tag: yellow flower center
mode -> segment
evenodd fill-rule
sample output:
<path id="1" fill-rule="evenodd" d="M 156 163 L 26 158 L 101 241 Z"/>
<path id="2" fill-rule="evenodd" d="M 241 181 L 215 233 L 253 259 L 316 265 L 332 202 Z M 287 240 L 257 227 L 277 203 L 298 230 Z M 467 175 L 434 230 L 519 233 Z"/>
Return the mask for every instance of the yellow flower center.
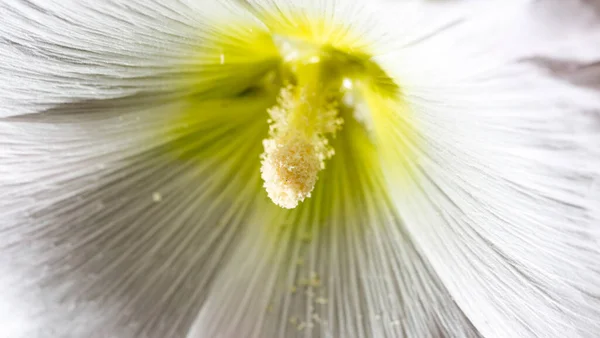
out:
<path id="1" fill-rule="evenodd" d="M 264 124 L 259 121 L 268 120 L 268 134 L 262 134 L 262 153 L 258 162 L 262 186 L 273 203 L 287 209 L 295 208 L 313 193 L 319 178 L 330 181 L 332 176 L 319 174 L 343 151 L 339 142 L 333 140 L 337 136 L 352 130 L 352 137 L 342 136 L 345 141 L 369 143 L 358 147 L 373 156 L 367 149 L 378 144 L 392 144 L 408 158 L 412 142 L 411 127 L 403 112 L 399 87 L 372 58 L 369 45 L 349 27 L 318 19 L 296 20 L 293 25 L 278 17 L 267 16 L 264 11 L 259 25 L 248 22 L 223 26 L 207 39 L 197 54 L 201 65 L 197 79 L 196 93 L 169 132 L 177 141 L 177 152 L 183 158 L 209 156 L 211 151 L 225 158 L 226 140 L 239 134 L 236 130 L 247 130 L 249 152 L 243 156 L 253 161 L 261 151 L 251 147 Z M 201 135 L 207 139 L 207 144 L 219 148 L 218 152 L 202 147 L 202 154 L 189 151 L 191 137 L 183 136 L 197 126 L 207 129 Z M 377 161 L 398 162 L 393 154 L 377 150 Z M 210 143 L 209 135 L 224 135 L 217 143 Z M 379 168 L 379 163 L 370 163 L 368 169 Z M 401 134 L 389 131 L 392 124 Z M 362 128 L 361 135 L 356 134 L 357 128 Z M 359 156 L 344 156 L 345 160 Z M 337 156 L 333 145 L 339 148 Z"/>
<path id="2" fill-rule="evenodd" d="M 289 53 L 283 65 L 284 83 L 288 83 L 280 91 L 276 106 L 269 109 L 270 137 L 263 142 L 265 151 L 262 156 L 261 172 L 267 194 L 275 204 L 285 208 L 293 208 L 310 195 L 317 181 L 318 172 L 325 168 L 325 160 L 334 155 L 334 149 L 330 147 L 327 137 L 333 136 L 344 122 L 338 115 L 338 107 L 343 94 L 343 82 L 335 63 L 331 61 L 326 52 L 319 51 L 311 56 L 292 49 L 289 43 L 285 42 L 282 47 Z"/>

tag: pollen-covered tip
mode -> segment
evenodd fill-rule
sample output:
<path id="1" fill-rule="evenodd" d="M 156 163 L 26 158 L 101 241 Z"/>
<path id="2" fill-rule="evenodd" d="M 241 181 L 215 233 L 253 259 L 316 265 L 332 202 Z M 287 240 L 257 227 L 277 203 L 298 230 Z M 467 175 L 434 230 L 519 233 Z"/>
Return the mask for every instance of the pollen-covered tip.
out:
<path id="1" fill-rule="evenodd" d="M 322 157 L 314 142 L 298 135 L 284 135 L 281 137 L 263 140 L 265 151 L 262 156 L 261 176 L 264 181 L 264 186 L 270 199 L 277 205 L 284 208 L 291 209 L 296 207 L 298 203 L 309 197 L 316 184 L 318 173 L 323 167 L 323 162 Z"/>

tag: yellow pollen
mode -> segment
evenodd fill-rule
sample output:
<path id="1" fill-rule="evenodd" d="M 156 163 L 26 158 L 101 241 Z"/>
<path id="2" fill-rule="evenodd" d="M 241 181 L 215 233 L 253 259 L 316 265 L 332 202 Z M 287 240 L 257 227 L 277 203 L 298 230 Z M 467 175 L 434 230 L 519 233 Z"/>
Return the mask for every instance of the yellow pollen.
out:
<path id="1" fill-rule="evenodd" d="M 269 138 L 263 141 L 264 152 L 261 156 L 262 161 L 261 176 L 264 181 L 264 186 L 270 199 L 278 206 L 289 209 L 295 208 L 299 203 L 310 197 L 318 178 L 318 173 L 325 168 L 325 161 L 334 155 L 334 150 L 329 145 L 327 134 L 333 134 L 340 128 L 343 121 L 337 115 L 337 103 L 335 93 L 330 90 L 330 83 L 334 81 L 323 76 L 323 67 L 318 57 L 310 57 L 307 63 L 299 64 L 294 67 L 297 83 L 281 89 L 276 106 L 268 110 L 270 127 Z"/>
<path id="2" fill-rule="evenodd" d="M 265 181 L 264 186 L 269 196 L 274 203 L 284 208 L 295 208 L 299 202 L 310 196 L 317 180 L 317 176 L 319 171 L 323 165 L 315 145 L 310 141 L 301 136 L 296 133 L 292 133 L 263 141 L 265 152 L 263 159 L 261 172 L 263 180 Z"/>

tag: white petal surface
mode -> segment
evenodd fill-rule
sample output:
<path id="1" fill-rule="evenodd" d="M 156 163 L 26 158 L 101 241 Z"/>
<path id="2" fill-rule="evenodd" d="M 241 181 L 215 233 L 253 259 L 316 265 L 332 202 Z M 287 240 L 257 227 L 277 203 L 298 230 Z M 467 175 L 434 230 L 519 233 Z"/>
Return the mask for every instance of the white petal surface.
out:
<path id="1" fill-rule="evenodd" d="M 600 52 L 598 30 L 584 31 L 574 15 L 572 24 L 564 17 L 560 32 L 577 32 L 577 39 L 571 43 L 561 38 L 546 39 L 534 30 L 514 31 L 504 29 L 506 22 L 493 14 L 456 28 L 458 33 L 465 33 L 463 40 L 453 41 L 449 32 L 445 45 L 430 40 L 394 56 L 408 63 L 397 62 L 394 71 L 398 79 L 405 79 L 403 89 L 413 117 L 410 122 L 419 136 L 416 141 L 403 137 L 400 128 L 403 123 L 398 116 L 397 135 L 386 134 L 385 157 L 388 183 L 399 188 L 392 189 L 394 204 L 408 231 L 474 326 L 486 337 L 595 337 L 600 330 L 600 270 L 598 181 L 600 177 L 600 130 L 599 125 L 600 93 L 551 78 L 548 73 L 523 61 L 541 53 L 553 44 L 573 46 L 582 41 L 588 44 L 569 56 L 576 60 L 585 60 Z M 403 154 L 393 152 L 394 147 L 407 148 L 406 141 L 416 154 L 417 160 L 408 165 L 409 183 L 394 171 L 403 160 Z M 517 41 L 529 32 L 538 39 L 528 50 L 502 41 Z M 552 32 L 557 22 L 534 21 L 540 28 L 537 32 Z M 432 56 L 427 63 L 419 63 L 417 55 L 427 55 L 429 50 Z M 459 43 L 473 47 L 471 51 L 459 48 Z M 494 46 L 476 43 L 488 39 Z M 495 28 L 495 39 L 486 34 Z M 523 21 L 523 28 L 532 26 Z"/>
<path id="2" fill-rule="evenodd" d="M 149 92 L 162 96 L 180 96 L 192 93 L 211 95 L 210 91 L 238 90 L 245 85 L 245 80 L 253 79 L 274 63 L 264 56 L 269 51 L 257 51 L 246 43 L 263 29 L 258 21 L 229 1 L 171 1 L 167 2 L 139 0 L 132 1 L 114 0 L 66 0 L 2 0 L 0 4 L 2 23 L 0 29 L 0 117 L 30 113 L 75 100 L 115 98 Z M 236 31 L 236 37 L 220 34 L 216 22 L 245 22 L 255 30 Z M 233 55 L 227 55 L 226 64 L 221 66 L 216 46 L 227 42 Z M 242 54 L 245 60 L 255 63 L 250 67 L 236 67 Z M 236 74 L 237 78 L 233 81 L 231 74 Z"/>
<path id="3" fill-rule="evenodd" d="M 10 306 L 16 310 L 3 313 L 0 337 L 175 337 L 183 335 L 200 306 L 219 267 L 238 240 L 255 193 L 259 188 L 257 164 L 243 157 L 253 153 L 257 160 L 266 126 L 252 127 L 258 120 L 249 113 L 232 118 L 226 111 L 199 122 L 181 125 L 183 133 L 164 133 L 165 125 L 177 127 L 177 115 L 186 113 L 190 108 L 201 113 L 207 104 L 179 102 L 130 107 L 125 101 L 91 102 L 58 108 L 50 112 L 0 121 L 3 152 L 0 163 L 0 185 L 1 189 L 0 264 L 6 271 L 0 278 L 3 289 L 2 302 L 11 301 Z M 229 111 L 263 112 L 272 102 L 243 100 L 229 106 Z"/>
<path id="4" fill-rule="evenodd" d="M 598 241 L 598 199 L 594 187 L 599 177 L 597 117 L 580 115 L 577 109 L 563 109 L 564 114 L 558 114 L 556 107 L 522 99 L 519 108 L 493 99 L 493 105 L 482 104 L 475 112 L 471 101 L 467 106 L 454 103 L 456 110 L 436 107 L 435 103 L 420 103 L 418 109 L 429 114 L 429 128 L 439 136 L 426 139 L 431 150 L 423 151 L 421 160 L 415 167 L 414 179 L 419 182 L 409 196 L 396 195 L 396 205 L 409 230 L 450 289 L 453 296 L 483 334 L 490 336 L 548 336 L 593 337 L 600 329 L 600 311 L 598 281 L 600 277 Z M 532 96 L 539 102 L 547 98 L 547 93 Z M 563 100 L 561 104 L 566 105 L 573 101 Z M 526 101 L 532 108 L 524 110 Z"/>

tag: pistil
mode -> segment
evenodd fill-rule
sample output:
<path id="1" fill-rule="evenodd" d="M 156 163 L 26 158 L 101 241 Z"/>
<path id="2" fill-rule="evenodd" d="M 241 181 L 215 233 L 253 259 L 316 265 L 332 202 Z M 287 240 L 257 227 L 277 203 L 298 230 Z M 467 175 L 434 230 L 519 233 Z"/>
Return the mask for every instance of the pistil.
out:
<path id="1" fill-rule="evenodd" d="M 334 150 L 329 144 L 328 137 L 334 136 L 337 130 L 341 127 L 343 120 L 338 117 L 337 103 L 340 97 L 339 92 L 341 80 L 331 72 L 318 56 L 314 56 L 303 62 L 297 62 L 289 68 L 294 76 L 295 83 L 284 87 L 280 92 L 276 106 L 269 109 L 270 123 L 269 138 L 263 141 L 265 151 L 261 156 L 262 161 L 261 174 L 269 198 L 280 207 L 292 209 L 311 195 L 317 181 L 319 172 L 325 168 L 325 161 L 334 155 Z"/>

